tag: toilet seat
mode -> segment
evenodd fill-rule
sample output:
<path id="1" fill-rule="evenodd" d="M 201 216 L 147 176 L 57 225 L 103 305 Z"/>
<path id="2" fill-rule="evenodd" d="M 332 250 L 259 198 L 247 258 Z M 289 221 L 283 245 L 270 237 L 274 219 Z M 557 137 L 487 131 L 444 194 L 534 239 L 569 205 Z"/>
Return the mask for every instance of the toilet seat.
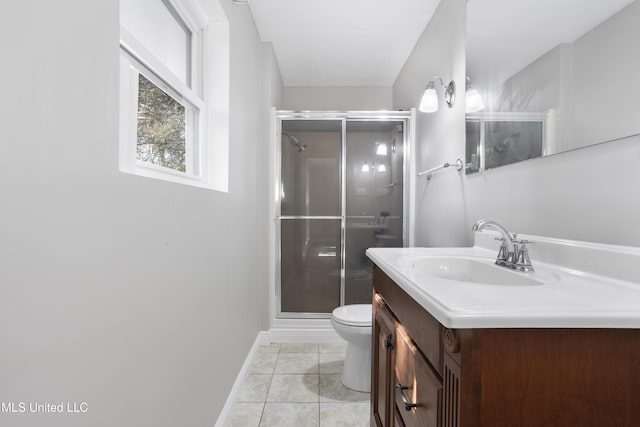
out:
<path id="1" fill-rule="evenodd" d="M 352 305 L 347 305 L 339 307 L 333 310 L 332 317 L 335 321 L 341 324 L 352 327 L 371 327 L 372 323 L 372 304 L 354 304 Z"/>

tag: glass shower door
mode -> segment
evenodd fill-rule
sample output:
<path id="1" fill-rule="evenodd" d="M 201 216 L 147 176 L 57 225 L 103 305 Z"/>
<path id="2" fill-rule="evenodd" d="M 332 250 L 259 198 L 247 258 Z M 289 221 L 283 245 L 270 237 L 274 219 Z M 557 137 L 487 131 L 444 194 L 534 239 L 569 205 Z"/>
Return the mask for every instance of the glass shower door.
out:
<path id="1" fill-rule="evenodd" d="M 365 253 L 369 247 L 403 247 L 405 233 L 404 208 L 406 197 L 404 189 L 404 158 L 408 118 L 406 113 L 388 112 L 384 119 L 367 115 L 359 117 L 311 112 L 298 113 L 284 112 L 278 122 L 280 141 L 280 170 L 277 232 L 278 264 L 276 276 L 277 316 L 287 318 L 326 318 L 336 307 L 346 304 L 371 303 L 372 265 Z"/>
<path id="2" fill-rule="evenodd" d="M 342 120 L 281 120 L 281 149 L 280 228 L 280 279 L 279 300 L 281 313 L 329 313 L 340 304 L 342 257 L 342 205 L 341 201 Z"/>
<path id="3" fill-rule="evenodd" d="M 372 265 L 365 253 L 366 249 L 372 247 L 403 247 L 404 223 L 403 219 L 404 135 L 404 121 L 346 121 L 346 210 L 345 273 L 344 304 L 370 303 L 372 295 Z"/>

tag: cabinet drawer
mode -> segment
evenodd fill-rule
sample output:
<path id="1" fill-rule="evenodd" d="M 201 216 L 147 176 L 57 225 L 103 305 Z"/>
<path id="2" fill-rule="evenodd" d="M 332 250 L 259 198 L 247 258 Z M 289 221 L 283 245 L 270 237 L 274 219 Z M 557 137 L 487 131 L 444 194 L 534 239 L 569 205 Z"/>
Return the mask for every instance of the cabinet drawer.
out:
<path id="1" fill-rule="evenodd" d="M 396 341 L 394 367 L 394 401 L 403 423 L 407 427 L 419 426 L 424 427 L 439 427 L 438 417 L 442 396 L 442 384 L 438 375 L 418 350 L 407 333 L 401 325 L 396 325 Z"/>

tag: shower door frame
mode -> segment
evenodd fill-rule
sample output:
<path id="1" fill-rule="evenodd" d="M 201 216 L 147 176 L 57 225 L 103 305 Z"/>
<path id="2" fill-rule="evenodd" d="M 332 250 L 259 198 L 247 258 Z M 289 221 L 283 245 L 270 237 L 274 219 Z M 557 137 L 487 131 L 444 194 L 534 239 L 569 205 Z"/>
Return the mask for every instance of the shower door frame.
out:
<path id="1" fill-rule="evenodd" d="M 274 152 L 274 180 L 275 198 L 274 202 L 275 272 L 274 282 L 275 292 L 274 319 L 326 319 L 330 318 L 330 313 L 301 312 L 281 312 L 281 220 L 340 220 L 340 293 L 339 306 L 345 305 L 345 290 L 346 278 L 345 274 L 346 236 L 346 136 L 347 122 L 387 122 L 391 121 L 403 122 L 403 213 L 403 225 L 402 238 L 404 247 L 412 245 L 413 239 L 413 213 L 411 209 L 410 190 L 413 186 L 415 165 L 412 154 L 414 147 L 414 137 L 415 109 L 408 111 L 298 111 L 274 110 L 273 148 Z M 282 120 L 317 121 L 323 120 L 341 122 L 340 161 L 340 216 L 306 216 L 302 215 L 286 216 L 281 216 L 282 163 Z"/>

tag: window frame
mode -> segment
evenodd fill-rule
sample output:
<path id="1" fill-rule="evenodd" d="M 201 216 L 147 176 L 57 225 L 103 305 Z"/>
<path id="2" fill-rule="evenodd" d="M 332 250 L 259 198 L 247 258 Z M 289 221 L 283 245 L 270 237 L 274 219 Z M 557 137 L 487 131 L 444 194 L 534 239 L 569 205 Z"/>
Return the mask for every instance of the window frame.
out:
<path id="1" fill-rule="evenodd" d="M 190 41 L 187 56 L 187 78 L 185 83 L 172 72 L 123 26 L 120 26 L 120 133 L 119 164 L 121 172 L 190 185 L 208 187 L 208 148 L 205 123 L 208 112 L 203 97 L 204 42 L 206 17 L 200 17 L 199 22 L 185 14 L 186 6 L 179 0 L 161 0 L 175 19 L 189 34 Z M 185 107 L 185 143 L 186 173 L 147 162 L 137 160 L 138 74 L 141 74 L 178 102 Z"/>

